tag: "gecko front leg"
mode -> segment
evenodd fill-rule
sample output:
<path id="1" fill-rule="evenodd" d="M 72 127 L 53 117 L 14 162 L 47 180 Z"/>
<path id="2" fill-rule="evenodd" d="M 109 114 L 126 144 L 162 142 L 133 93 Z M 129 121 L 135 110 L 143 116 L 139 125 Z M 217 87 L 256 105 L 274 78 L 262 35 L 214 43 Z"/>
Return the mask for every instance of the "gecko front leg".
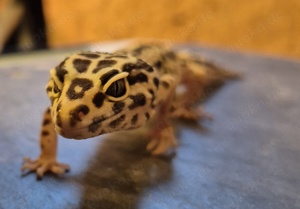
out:
<path id="1" fill-rule="evenodd" d="M 70 166 L 62 163 L 58 163 L 56 159 L 57 153 L 57 135 L 54 128 L 51 117 L 50 109 L 48 108 L 44 113 L 42 126 L 40 134 L 40 140 L 41 154 L 37 160 L 33 160 L 29 158 L 25 157 L 23 161 L 22 172 L 27 171 L 36 172 L 38 180 L 39 178 L 40 180 L 47 171 L 57 174 L 63 174 L 70 170 Z"/>

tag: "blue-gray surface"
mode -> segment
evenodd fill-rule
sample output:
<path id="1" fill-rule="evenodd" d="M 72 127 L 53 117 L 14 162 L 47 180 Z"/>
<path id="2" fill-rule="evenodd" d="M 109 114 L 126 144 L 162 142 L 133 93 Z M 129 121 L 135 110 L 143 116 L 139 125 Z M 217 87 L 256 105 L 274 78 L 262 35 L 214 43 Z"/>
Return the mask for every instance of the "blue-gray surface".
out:
<path id="1" fill-rule="evenodd" d="M 206 111 L 214 114 L 214 121 L 202 122 L 206 132 L 187 125 L 177 126 L 180 144 L 174 156 L 155 158 L 150 156 L 144 151 L 146 142 L 141 132 L 129 132 L 113 135 L 106 135 L 89 140 L 76 141 L 60 138 L 59 151 L 59 160 L 68 163 L 72 166 L 71 172 L 61 177 L 49 175 L 37 182 L 33 174 L 21 178 L 20 168 L 23 155 L 36 158 L 39 154 L 38 143 L 39 127 L 43 110 L 48 103 L 44 90 L 44 86 L 48 78 L 47 69 L 56 63 L 59 59 L 51 53 L 40 55 L 24 55 L 0 58 L 0 106 L 1 112 L 0 127 L 0 208 L 8 209 L 27 208 L 66 208 L 161 209 L 165 208 L 198 209 L 251 209 L 295 209 L 300 207 L 300 97 L 299 93 L 300 63 L 296 61 L 283 60 L 251 55 L 227 53 L 220 51 L 189 46 L 193 50 L 197 50 L 224 67 L 243 73 L 244 79 L 227 85 L 204 104 Z"/>

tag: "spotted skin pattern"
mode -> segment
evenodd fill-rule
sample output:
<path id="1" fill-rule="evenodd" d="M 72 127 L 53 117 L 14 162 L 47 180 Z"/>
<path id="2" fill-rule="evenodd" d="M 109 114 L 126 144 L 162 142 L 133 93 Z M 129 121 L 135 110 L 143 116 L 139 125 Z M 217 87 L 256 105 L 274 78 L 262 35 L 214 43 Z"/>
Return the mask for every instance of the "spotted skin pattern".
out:
<path id="1" fill-rule="evenodd" d="M 107 133 L 138 128 L 146 124 L 150 119 L 152 126 L 152 130 L 148 135 L 150 139 L 147 149 L 151 154 L 156 155 L 162 154 L 177 145 L 171 123 L 173 118 L 182 118 L 196 120 L 207 116 L 195 104 L 206 97 L 205 89 L 220 86 L 228 79 L 235 78 L 235 74 L 218 68 L 200 57 L 195 57 L 189 54 L 172 50 L 162 44 L 153 43 L 149 44 L 134 44 L 126 48 L 113 53 L 95 52 L 82 52 L 69 56 L 56 67 L 50 70 L 50 78 L 45 89 L 52 104 L 45 112 L 40 136 L 41 148 L 41 155 L 36 161 L 25 157 L 22 170 L 35 171 L 40 179 L 48 171 L 58 174 L 63 174 L 71 168 L 67 165 L 56 162 L 57 133 L 67 138 L 84 139 Z M 181 85 L 185 86 L 186 91 L 182 93 L 177 93 L 176 88 Z"/>

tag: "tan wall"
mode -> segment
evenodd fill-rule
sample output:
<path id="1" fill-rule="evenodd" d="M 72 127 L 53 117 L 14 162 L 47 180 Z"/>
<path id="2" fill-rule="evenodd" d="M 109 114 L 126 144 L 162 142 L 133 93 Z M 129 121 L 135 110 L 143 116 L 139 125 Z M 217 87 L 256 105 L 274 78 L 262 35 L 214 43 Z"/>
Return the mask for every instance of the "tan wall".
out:
<path id="1" fill-rule="evenodd" d="M 236 0 L 229 1 L 221 0 L 154 0 L 148 1 L 130 0 L 126 1 L 116 0 L 91 0 L 87 1 L 77 0 L 70 1 L 50 0 L 44 0 L 45 11 L 48 28 L 49 41 L 51 46 L 56 47 L 64 45 L 111 40 L 136 37 L 150 37 L 166 39 L 183 42 L 192 41 L 203 44 L 226 48 L 229 50 L 235 49 L 295 57 L 300 57 L 300 0 L 266 0 L 262 1 Z"/>

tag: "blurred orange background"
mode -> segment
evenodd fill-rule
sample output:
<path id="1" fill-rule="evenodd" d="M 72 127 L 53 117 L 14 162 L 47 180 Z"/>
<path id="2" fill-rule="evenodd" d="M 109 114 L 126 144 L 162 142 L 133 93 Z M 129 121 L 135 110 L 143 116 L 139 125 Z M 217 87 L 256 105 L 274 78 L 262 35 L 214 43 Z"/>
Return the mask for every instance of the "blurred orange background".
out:
<path id="1" fill-rule="evenodd" d="M 176 42 L 192 42 L 210 46 L 223 48 L 229 51 L 235 50 L 262 53 L 299 58 L 300 54 L 300 1 L 296 0 L 283 1 L 279 0 L 252 1 L 240 0 L 233 1 L 211 0 L 158 0 L 146 1 L 130 0 L 126 1 L 114 0 L 109 1 L 99 0 L 82 1 L 78 0 L 69 1 L 49 0 L 44 0 L 43 3 L 49 46 L 56 47 L 131 38 L 154 38 L 167 39 Z"/>

